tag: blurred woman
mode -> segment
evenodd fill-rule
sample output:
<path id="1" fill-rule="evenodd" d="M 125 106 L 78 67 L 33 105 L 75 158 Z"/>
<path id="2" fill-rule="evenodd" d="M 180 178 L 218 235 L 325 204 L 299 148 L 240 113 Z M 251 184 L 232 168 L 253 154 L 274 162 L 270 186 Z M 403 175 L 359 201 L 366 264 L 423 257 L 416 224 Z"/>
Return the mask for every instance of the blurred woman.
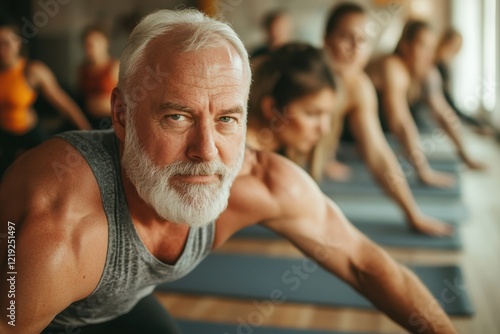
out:
<path id="1" fill-rule="evenodd" d="M 266 44 L 258 48 L 251 53 L 251 58 L 255 58 L 264 55 L 268 54 L 274 50 L 289 42 L 291 38 L 293 28 L 292 21 L 289 15 L 283 10 L 278 9 L 278 10 L 267 13 L 263 20 L 262 25 L 266 35 Z"/>
<path id="2" fill-rule="evenodd" d="M 85 53 L 85 58 L 79 69 L 79 73 L 78 77 L 80 90 L 84 101 L 85 110 L 94 129 L 103 129 L 111 126 L 110 116 L 111 114 L 110 103 L 111 93 L 118 81 L 119 62 L 109 55 L 109 40 L 104 30 L 96 26 L 93 26 L 86 29 L 83 35 L 83 41 Z"/>
<path id="3" fill-rule="evenodd" d="M 298 43 L 294 43 L 283 46 L 268 56 L 258 60 L 254 67 L 253 83 L 250 94 L 247 139 L 248 146 L 256 149 L 277 152 L 291 159 L 308 170 L 317 181 L 321 176 L 323 165 L 323 152 L 318 146 L 319 140 L 329 132 L 332 114 L 336 102 L 335 95 L 335 82 L 325 57 L 322 51 L 306 44 Z"/>
<path id="4" fill-rule="evenodd" d="M 371 41 L 365 31 L 368 21 L 368 16 L 362 7 L 353 3 L 345 3 L 339 5 L 332 10 L 328 18 L 324 38 L 325 49 L 331 61 L 331 68 L 338 80 L 339 90 L 339 105 L 337 109 L 335 122 L 332 126 L 332 132 L 328 140 L 331 147 L 335 151 L 342 136 L 349 132 L 356 142 L 366 164 L 376 180 L 405 213 L 408 223 L 414 230 L 431 235 L 441 236 L 451 234 L 452 230 L 449 226 L 422 214 L 415 201 L 403 172 L 393 152 L 387 142 L 380 125 L 377 106 L 377 96 L 373 85 L 369 78 L 364 71 L 372 50 Z M 419 175 L 423 182 L 433 185 L 442 185 L 436 174 L 429 167 L 425 168 L 421 167 Z M 337 162 L 329 163 L 326 170 L 328 175 L 334 178 L 338 178 L 340 168 L 340 178 L 345 178 L 346 167 Z"/>
<path id="5" fill-rule="evenodd" d="M 436 55 L 436 65 L 441 75 L 443 86 L 443 94 L 450 106 L 464 123 L 473 127 L 481 134 L 490 134 L 492 129 L 485 124 L 461 111 L 455 102 L 451 95 L 451 78 L 450 71 L 451 63 L 462 48 L 463 40 L 462 35 L 454 29 L 450 28 L 443 34 L 437 48 Z"/>
<path id="6" fill-rule="evenodd" d="M 434 64 L 437 39 L 430 25 L 422 21 L 409 21 L 405 27 L 395 53 L 383 58 L 368 68 L 368 72 L 380 97 L 381 107 L 381 118 L 385 127 L 389 130 L 398 138 L 411 162 L 420 176 L 430 170 L 428 162 L 422 149 L 419 134 L 410 110 L 411 105 L 422 100 L 429 106 L 435 119 L 454 144 L 460 157 L 470 169 L 484 169 L 483 165 L 473 160 L 465 149 L 460 133 L 460 122 L 443 95 L 441 77 Z M 445 185 L 450 183 L 450 176 L 434 173 L 435 183 Z"/>
<path id="7" fill-rule="evenodd" d="M 31 148 L 39 144 L 45 139 L 45 135 L 39 125 L 37 113 L 32 108 L 39 92 L 64 116 L 68 118 L 80 129 L 90 129 L 90 125 L 78 107 L 60 87 L 50 69 L 44 64 L 38 61 L 31 61 L 21 56 L 21 40 L 18 34 L 18 26 L 9 22 L 0 22 L 0 177 L 20 152 Z"/>

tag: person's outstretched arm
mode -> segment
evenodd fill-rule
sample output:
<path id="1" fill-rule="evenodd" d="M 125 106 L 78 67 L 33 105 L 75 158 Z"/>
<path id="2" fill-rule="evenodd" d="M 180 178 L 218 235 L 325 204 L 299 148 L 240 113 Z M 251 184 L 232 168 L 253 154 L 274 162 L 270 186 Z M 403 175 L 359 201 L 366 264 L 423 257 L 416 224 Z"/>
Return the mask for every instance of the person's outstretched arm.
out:
<path id="1" fill-rule="evenodd" d="M 382 101 L 385 110 L 378 112 L 385 112 L 389 127 L 391 131 L 398 139 L 405 151 L 406 156 L 414 167 L 419 177 L 424 183 L 435 186 L 448 187 L 453 185 L 454 179 L 449 175 L 434 171 L 430 166 L 421 146 L 420 136 L 414 120 L 411 114 L 407 98 L 410 83 L 410 79 L 405 72 L 404 65 L 393 59 L 388 59 L 384 65 L 384 83 Z"/>
<path id="2" fill-rule="evenodd" d="M 346 282 L 368 299 L 379 309 L 403 327 L 413 333 L 425 334 L 436 333 L 443 334 L 456 333 L 451 321 L 428 290 L 410 270 L 397 263 L 381 248 L 372 242 L 349 223 L 334 203 L 323 195 L 312 179 L 304 172 L 290 162 L 280 158 L 281 162 L 275 163 L 274 167 L 282 177 L 278 180 L 274 179 L 269 187 L 276 202 L 276 215 L 262 223 L 291 241 L 302 251 L 330 272 Z"/>
<path id="3" fill-rule="evenodd" d="M 426 85 L 427 101 L 436 119 L 440 126 L 447 134 L 454 144 L 460 157 L 469 168 L 474 169 L 485 169 L 484 165 L 473 160 L 467 152 L 460 134 L 461 123 L 459 119 L 447 102 L 441 88 L 442 86 L 442 81 L 438 71 L 435 67 L 430 73 L 427 79 Z"/>
<path id="4" fill-rule="evenodd" d="M 91 126 L 81 110 L 77 105 L 61 88 L 52 72 L 47 66 L 40 62 L 34 62 L 30 64 L 29 73 L 35 87 L 39 88 L 43 96 L 65 117 L 71 120 L 78 129 L 85 130 L 90 130 Z"/>
<path id="5" fill-rule="evenodd" d="M 385 138 L 380 124 L 377 112 L 377 97 L 373 85 L 367 76 L 360 77 L 357 87 L 356 96 L 352 97 L 356 100 L 355 106 L 349 118 L 349 125 L 355 137 L 359 149 L 368 167 L 375 178 L 384 189 L 396 202 L 403 210 L 412 228 L 422 233 L 438 236 L 450 235 L 453 231 L 450 226 L 429 217 L 424 216 L 419 209 L 415 200 L 410 190 L 406 177 L 393 152 Z"/>

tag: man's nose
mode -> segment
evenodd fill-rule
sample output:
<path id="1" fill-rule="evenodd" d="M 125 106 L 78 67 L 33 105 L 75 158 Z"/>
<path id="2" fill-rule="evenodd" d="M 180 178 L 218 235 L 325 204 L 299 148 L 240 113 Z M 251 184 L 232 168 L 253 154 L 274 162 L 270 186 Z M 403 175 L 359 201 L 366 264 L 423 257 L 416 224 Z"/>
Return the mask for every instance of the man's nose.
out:
<path id="1" fill-rule="evenodd" d="M 192 160 L 198 162 L 205 162 L 210 161 L 217 157 L 218 153 L 218 150 L 215 144 L 214 135 L 215 130 L 213 124 L 209 122 L 205 122 L 197 126 L 188 146 L 187 156 Z"/>

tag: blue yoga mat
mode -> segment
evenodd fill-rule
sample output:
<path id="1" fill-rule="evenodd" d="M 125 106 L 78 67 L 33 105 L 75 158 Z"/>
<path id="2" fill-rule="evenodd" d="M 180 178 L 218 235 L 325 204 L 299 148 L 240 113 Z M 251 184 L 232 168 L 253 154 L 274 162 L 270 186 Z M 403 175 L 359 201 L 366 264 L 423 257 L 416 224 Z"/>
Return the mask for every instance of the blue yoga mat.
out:
<path id="1" fill-rule="evenodd" d="M 185 277 L 175 282 L 160 285 L 156 288 L 161 291 L 172 291 L 186 293 L 270 301 L 274 303 L 291 302 L 364 309 L 374 309 L 373 305 L 349 286 L 308 259 L 288 259 L 241 255 L 213 254 L 206 258 L 201 264 Z M 441 304 L 446 312 L 451 315 L 471 315 L 475 312 L 464 284 L 464 279 L 461 269 L 456 266 L 416 266 L 412 268 Z M 295 272 L 295 268 L 301 268 L 301 276 Z"/>
<path id="2" fill-rule="evenodd" d="M 386 196 L 354 194 L 340 194 L 334 191 L 328 192 L 324 191 L 339 207 L 347 218 L 354 223 L 371 223 L 394 224 L 403 224 L 405 221 L 405 217 L 402 211 L 392 199 Z M 461 199 L 451 198 L 421 197 L 416 197 L 416 201 L 422 212 L 430 216 L 451 224 L 458 225 L 464 222 L 469 216 L 468 211 Z"/>
<path id="3" fill-rule="evenodd" d="M 432 168 L 438 170 L 445 172 L 456 173 L 460 171 L 460 162 L 454 152 L 436 147 L 435 150 L 428 149 L 428 152 L 425 152 L 429 163 Z M 350 166 L 363 165 L 364 163 L 355 143 L 341 142 L 336 155 L 337 159 Z M 388 141 L 397 157 L 403 157 L 399 144 L 396 140 L 388 137 Z M 400 158 L 400 163 L 405 171 L 411 165 L 405 160 Z M 423 139 L 429 141 L 429 139 L 425 138 Z"/>
<path id="4" fill-rule="evenodd" d="M 453 236 L 441 238 L 432 237 L 416 233 L 412 231 L 406 226 L 398 224 L 378 224 L 369 223 L 365 224 L 354 224 L 358 229 L 372 240 L 378 244 L 392 247 L 411 248 L 439 249 L 448 250 L 456 250 L 462 248 L 462 243 L 460 233 L 457 229 Z M 238 238 L 272 239 L 281 238 L 281 236 L 262 226 L 256 225 L 246 228 L 236 233 L 234 237 Z"/>
<path id="5" fill-rule="evenodd" d="M 183 320 L 176 320 L 183 334 L 235 334 L 239 333 L 258 334 L 370 334 L 365 332 L 364 333 L 356 332 L 357 333 L 350 332 L 328 331 L 308 330 L 279 328 L 275 327 L 269 327 L 253 326 L 247 322 L 242 322 L 238 324 L 226 324 L 207 322 L 203 322 Z"/>
<path id="6" fill-rule="evenodd" d="M 369 170 L 363 164 L 351 166 L 351 177 L 348 181 L 344 182 L 335 181 L 330 179 L 325 175 L 319 187 L 326 193 L 350 194 L 371 195 L 385 195 L 383 188 L 373 179 Z M 417 180 L 415 175 L 405 177 L 404 175 L 393 178 L 396 183 L 402 180 L 406 180 L 414 196 L 428 196 L 450 198 L 459 198 L 461 195 L 461 183 L 458 173 L 452 173 L 456 180 L 455 186 L 448 188 L 439 188 L 426 185 Z"/>

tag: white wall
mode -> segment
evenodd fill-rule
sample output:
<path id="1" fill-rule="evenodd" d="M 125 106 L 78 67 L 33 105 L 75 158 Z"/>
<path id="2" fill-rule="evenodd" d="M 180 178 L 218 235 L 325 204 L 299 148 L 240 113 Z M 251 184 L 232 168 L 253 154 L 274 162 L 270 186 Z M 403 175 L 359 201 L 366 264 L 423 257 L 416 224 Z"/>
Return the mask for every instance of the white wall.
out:
<path id="1" fill-rule="evenodd" d="M 496 17 L 496 29 L 497 34 L 496 39 L 496 51 L 497 49 L 496 58 L 496 81 L 495 85 L 496 89 L 496 104 L 493 115 L 493 121 L 495 126 L 498 131 L 500 131 L 500 32 L 500 5 L 497 0 Z"/>
<path id="2" fill-rule="evenodd" d="M 460 0 L 452 0 L 452 25 L 462 33 L 464 41 L 462 50 L 457 57 L 453 69 L 453 91 L 456 102 L 465 112 L 474 113 L 480 110 L 482 99 L 483 84 L 482 69 L 482 13 L 482 1 Z"/>

